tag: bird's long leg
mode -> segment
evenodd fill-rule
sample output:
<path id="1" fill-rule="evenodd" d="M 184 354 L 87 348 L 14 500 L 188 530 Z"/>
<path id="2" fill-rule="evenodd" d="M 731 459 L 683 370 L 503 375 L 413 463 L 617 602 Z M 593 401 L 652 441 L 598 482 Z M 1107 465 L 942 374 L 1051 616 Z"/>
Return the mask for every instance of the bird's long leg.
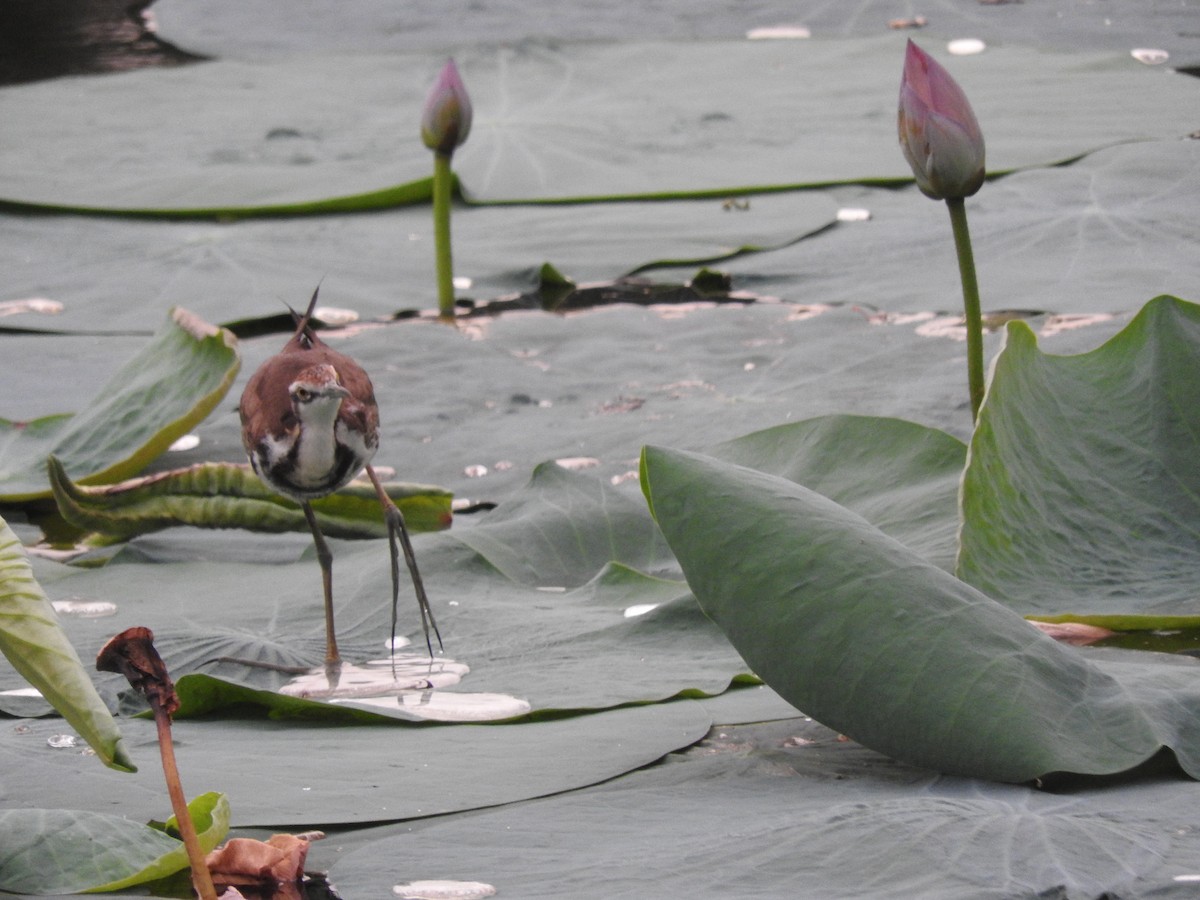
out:
<path id="1" fill-rule="evenodd" d="M 402 513 L 386 492 L 372 466 L 367 465 L 366 470 L 379 498 L 388 527 L 393 591 L 392 606 L 392 636 L 394 641 L 399 585 L 399 556 L 397 548 L 397 539 L 402 550 L 412 579 L 417 600 L 420 610 L 423 629 L 429 653 L 433 657 L 431 630 L 437 638 L 440 649 L 444 649 L 441 635 L 428 600 Z"/>
<path id="2" fill-rule="evenodd" d="M 340 669 L 341 660 L 337 645 L 334 620 L 332 581 L 332 554 L 318 524 L 314 511 L 307 500 L 301 500 L 300 504 L 313 535 L 317 556 L 321 569 L 325 608 L 325 618 L 327 645 L 326 654 L 326 669 L 333 682 L 332 673 Z"/>

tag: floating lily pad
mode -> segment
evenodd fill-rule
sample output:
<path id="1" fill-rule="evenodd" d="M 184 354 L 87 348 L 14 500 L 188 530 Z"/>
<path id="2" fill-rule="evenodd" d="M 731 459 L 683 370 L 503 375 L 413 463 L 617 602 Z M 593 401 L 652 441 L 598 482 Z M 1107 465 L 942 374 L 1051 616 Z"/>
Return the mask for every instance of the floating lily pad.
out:
<path id="1" fill-rule="evenodd" d="M 526 495 L 476 527 L 460 530 L 455 537 L 478 553 L 506 577 L 523 585 L 561 591 L 578 587 L 592 579 L 609 561 L 647 570 L 669 563 L 671 557 L 665 542 L 636 500 L 591 478 L 577 476 L 550 462 L 537 467 Z"/>
<path id="2" fill-rule="evenodd" d="M 299 830 L 345 812 L 348 824 L 309 857 L 347 895 L 387 895 L 400 882 L 448 876 L 494 883 L 503 896 L 775 896 L 801 885 L 821 896 L 1160 896 L 1187 891 L 1196 876 L 1195 783 L 1158 777 L 1056 794 L 943 776 L 897 763 L 800 717 L 763 730 L 722 727 L 687 755 L 577 794 L 569 788 L 644 761 L 704 727 L 661 715 L 677 702 L 561 719 L 562 706 L 717 691 L 749 670 L 697 607 L 674 564 L 634 514 L 636 451 L 645 442 L 698 450 L 762 428 L 730 449 L 737 461 L 813 484 L 911 546 L 920 561 L 946 565 L 955 438 L 970 438 L 959 343 L 929 334 L 953 332 L 959 297 L 943 209 L 909 191 L 851 185 L 746 198 L 748 192 L 822 177 L 908 179 L 894 142 L 895 93 L 905 32 L 887 34 L 888 4 L 878 0 L 802 8 L 772 0 L 749 10 L 702 0 L 687 6 L 527 4 L 480 0 L 466 17 L 363 0 L 346 11 L 310 4 L 303 14 L 254 1 L 157 2 L 163 37 L 227 58 L 204 72 L 68 81 L 0 95 L 13 140 L 0 147 L 0 193 L 113 207 L 238 204 L 237 212 L 297 213 L 416 201 L 414 207 L 354 215 L 235 222 L 0 216 L 8 299 L 52 297 L 64 312 L 5 317 L 0 326 L 88 333 L 86 337 L 4 334 L 8 419 L 29 419 L 73 409 L 141 346 L 130 335 L 178 303 L 215 322 L 261 318 L 306 295 L 323 274 L 337 304 L 369 320 L 433 304 L 426 192 L 429 161 L 414 136 L 422 94 L 452 45 L 478 102 L 478 130 L 455 163 L 468 194 L 482 201 L 619 189 L 641 196 L 717 183 L 704 199 L 606 205 L 458 206 L 455 255 L 475 301 L 528 289 L 546 260 L 573 280 L 608 279 L 650 263 L 652 279 L 689 278 L 700 260 L 719 259 L 738 288 L 787 303 L 742 309 L 621 309 L 581 316 L 518 315 L 464 322 L 461 332 L 411 325 L 357 331 L 344 343 L 375 377 L 385 415 L 381 462 L 498 507 L 493 520 L 463 516 L 456 527 L 481 531 L 478 551 L 449 533 L 416 539 L 452 654 L 473 668 L 449 694 L 486 688 L 529 697 L 551 720 L 500 726 L 329 725 L 263 720 L 290 712 L 267 686 L 286 679 L 211 660 L 224 653 L 297 664 L 321 659 L 320 587 L 308 538 L 180 529 L 134 539 L 105 567 L 87 573 L 39 558 L 31 562 L 51 599 L 118 612 L 92 621 L 64 611 L 62 624 L 79 648 L 95 649 L 124 616 L 168 629 L 183 688 L 211 699 L 210 716 L 177 723 L 185 766 L 248 805 L 244 821 Z M 1053 161 L 1134 137 L 1065 167 L 1015 172 L 970 201 L 986 308 L 1115 316 L 1042 345 L 1058 354 L 1092 349 L 1157 292 L 1193 297 L 1194 142 L 1186 141 L 1196 82 L 1134 61 L 1131 46 L 1169 48 L 1173 66 L 1198 46 L 1178 3 L 980 4 L 930 0 L 918 41 L 936 53 L 951 36 L 983 38 L 985 53 L 946 60 L 981 112 L 993 168 Z M 146 816 L 163 807 L 152 765 L 125 777 L 45 740 L 69 728 L 49 718 L 0 731 L 21 779 L 3 779 L 6 802 Z M 386 554 L 380 543 L 335 543 L 335 581 L 352 659 L 380 658 L 385 636 Z M 1078 650 L 1155 713 L 1178 707 L 1157 741 L 1192 746 L 1193 660 Z M 232 401 L 193 428 L 202 443 L 155 466 L 243 459 Z M 787 714 L 774 692 L 753 686 L 699 701 L 722 723 Z M 788 422 L 845 412 L 912 419 L 937 434 L 924 457 L 895 425 Z M 361 816 L 411 815 L 562 788 L 561 796 L 378 828 Z M 815 40 L 744 43 L 749 27 L 803 21 Z M 563 484 L 524 485 L 551 458 L 592 467 Z M 873 213 L 780 248 L 830 221 L 837 205 Z M 149 722 L 131 720 L 137 756 L 152 755 Z M 249 363 L 277 351 L 280 339 L 244 342 Z M 535 580 L 520 543 L 563 585 Z M 578 537 L 612 542 L 612 555 L 571 547 Z M 412 743 L 438 733 L 445 741 L 410 759 Z M 1038 315 L 1029 324 L 1047 337 L 1060 324 Z M 906 491 L 903 482 L 924 472 L 927 490 Z M 24 683 L 0 665 L 0 690 Z M 305 702 L 351 716 L 347 704 Z"/>
<path id="3" fill-rule="evenodd" d="M 834 415 L 778 426 L 716 446 L 709 452 L 720 459 L 789 479 L 840 503 L 942 568 L 952 570 L 957 547 L 958 488 L 966 458 L 966 446 L 948 434 L 899 419 Z"/>
<path id="4" fill-rule="evenodd" d="M 456 272 L 472 282 L 457 293 L 480 302 L 534 289 L 541 264 L 549 262 L 577 283 L 614 279 L 634 269 L 657 281 L 687 279 L 702 262 L 729 272 L 735 289 L 802 302 L 857 306 L 867 311 L 924 316 L 929 327 L 937 315 L 961 316 L 961 293 L 945 209 L 916 192 L 844 187 L 836 189 L 670 202 L 457 208 L 454 218 Z M 229 223 L 112 221 L 70 217 L 0 219 L 0 233 L 15 255 L 7 282 L 7 297 L 48 296 L 65 305 L 58 315 L 17 314 L 0 320 L 4 325 L 73 332 L 145 329 L 147 308 L 185 304 L 214 323 L 287 312 L 283 302 L 306 296 L 323 275 L 330 303 L 371 319 L 434 306 L 432 224 L 426 207 L 363 216 Z M 985 310 L 1029 309 L 1076 315 L 1119 313 L 1162 291 L 1186 298 L 1200 295 L 1200 269 L 1192 261 L 1188 215 L 1199 200 L 1200 143 L 1174 140 L 1129 144 L 1106 149 L 1067 167 L 1018 172 L 989 184 L 968 204 Z M 839 206 L 868 210 L 869 221 L 834 223 Z M 82 260 L 71 253 L 82 241 L 97 251 Z M 687 268 L 653 267 L 668 262 L 683 263 Z M 732 198 L 749 207 L 725 206 Z"/>
<path id="5" fill-rule="evenodd" d="M 747 676 L 745 665 L 695 603 L 654 531 L 645 507 L 588 474 L 573 474 L 548 465 L 507 518 L 415 539 L 417 556 L 447 648 L 438 662 L 462 668 L 459 682 L 434 691 L 453 703 L 484 693 L 525 701 L 529 717 L 663 700 L 679 696 L 717 695 Z M 110 604 L 122 621 L 138 621 L 153 629 L 158 649 L 179 685 L 183 716 L 256 706 L 262 715 L 348 721 L 426 720 L 421 710 L 277 694 L 295 675 L 278 669 L 319 667 L 323 660 L 324 622 L 318 566 L 303 535 L 271 537 L 238 533 L 176 530 L 125 544 L 106 566 L 84 569 L 43 563 L 45 586 L 52 595 Z M 385 658 L 390 631 L 390 574 L 384 541 L 334 542 L 334 592 L 339 641 L 346 662 L 361 665 Z M 65 614 L 63 626 L 83 654 L 97 651 L 114 631 L 114 619 Z M 529 582 L 522 567 L 505 572 L 521 546 L 555 583 Z M 400 633 L 418 640 L 419 624 L 412 600 L 401 598 Z M 115 706 L 125 686 L 119 676 L 97 675 L 102 694 Z M 19 688 L 20 681 L 0 668 L 0 690 Z M 661 578 L 630 567 L 634 564 L 670 569 Z M 408 699 L 420 703 L 421 684 L 407 690 Z M 27 700 L 10 711 L 30 715 Z M 523 716 L 525 712 L 502 711 L 496 718 Z M 205 680 L 192 684 L 189 673 L 203 673 Z M 389 682 L 378 693 L 396 695 Z M 0 710 L 10 702 L 0 693 Z"/>
<path id="6" fill-rule="evenodd" d="M 448 817 L 416 829 L 401 825 L 362 830 L 339 841 L 338 854 L 316 844 L 312 859 L 331 863 L 330 876 L 344 893 L 382 895 L 398 883 L 424 878 L 454 878 L 492 884 L 498 893 L 545 900 L 567 896 L 679 896 L 717 900 L 734 896 L 780 896 L 802 883 L 805 892 L 829 898 L 888 897 L 959 898 L 1073 895 L 1148 897 L 1187 892 L 1199 843 L 1187 824 L 1200 792 L 1200 785 L 1168 777 L 1063 793 L 946 777 L 888 760 L 811 721 L 797 718 L 764 725 L 725 729 L 670 762 L 588 790 L 468 816 Z"/>
<path id="7" fill-rule="evenodd" d="M 49 478 L 59 511 L 70 525 L 92 536 L 93 542 L 104 543 L 126 539 L 170 527 L 187 525 L 209 528 L 239 528 L 262 532 L 311 531 L 300 506 L 268 489 L 247 464 L 213 463 L 162 472 L 100 487 L 84 488 L 70 481 L 57 458 L 50 457 Z M 388 532 L 374 486 L 360 478 L 332 494 L 310 502 L 326 537 L 351 538 L 386 537 Z M 431 486 L 384 483 L 384 489 L 403 512 L 408 530 L 413 533 L 443 529 L 451 525 L 451 494 Z"/>
<path id="8" fill-rule="evenodd" d="M 1200 140 L 1140 142 L 1104 149 L 1068 166 L 1017 172 L 987 184 L 967 204 L 984 312 L 1031 309 L 1074 316 L 1120 313 L 1165 292 L 1191 300 L 1200 299 L 1200 262 L 1192 251 L 1191 211 L 1200 203 Z M 846 303 L 894 314 L 961 315 L 961 288 L 945 204 L 930 201 L 914 188 L 898 191 L 841 188 L 831 192 L 841 207 L 867 209 L 871 220 L 845 223 L 815 238 L 784 249 L 722 263 L 736 283 L 783 296 L 820 296 L 828 303 Z M 1059 320 L 1046 323 L 1047 337 L 1072 323 Z M 985 125 L 989 147 L 993 135 Z"/>
<path id="9" fill-rule="evenodd" d="M 873 38 L 805 41 L 641 42 L 466 48 L 456 56 L 476 108 L 473 134 L 454 159 L 466 194 L 480 201 L 529 201 L 696 196 L 856 181 L 903 182 L 911 178 L 895 148 L 894 108 L 905 35 L 888 34 Z M 425 91 L 444 58 L 440 53 L 320 54 L 255 62 L 225 60 L 176 69 L 144 70 L 87 81 L 63 80 L 6 89 L 0 97 L 0 113 L 22 140 L 0 150 L 0 198 L 41 208 L 209 215 L 298 213 L 424 200 L 432 162 L 416 134 Z M 1191 86 L 1122 54 L 1056 54 L 1000 46 L 953 64 L 989 138 L 989 166 L 995 171 L 1054 163 L 1121 141 L 1182 136 L 1176 111 L 1192 99 Z"/>
<path id="10" fill-rule="evenodd" d="M 957 571 L 965 580 L 1024 614 L 1089 622 L 1117 628 L 1197 625 L 1200 608 L 1195 587 L 1200 555 L 1195 536 L 1200 527 L 1200 385 L 1200 307 L 1165 296 L 1152 300 L 1120 334 L 1090 353 L 1063 357 L 1042 352 L 1029 328 L 1020 323 L 1009 324 L 1006 345 L 995 361 L 986 406 L 974 435 L 963 485 L 964 517 Z"/>
<path id="11" fill-rule="evenodd" d="M 373 725 L 310 725 L 233 719 L 177 722 L 173 728 L 184 786 L 219 786 L 229 798 L 233 826 L 296 824 L 304 828 L 399 821 L 526 800 L 601 782 L 655 761 L 702 738 L 713 721 L 700 703 L 688 700 L 663 705 L 633 707 L 593 715 L 514 725 L 462 725 L 401 728 Z M 51 749 L 45 740 L 62 727 L 60 722 L 26 720 L 24 733 L 0 732 L 0 760 L 29 769 L 30 777 L 6 786 L 6 804 L 74 807 L 85 796 L 89 808 L 138 819 L 153 816 L 165 800 L 161 771 L 148 758 L 137 776 L 112 776 L 75 752 Z M 157 754 L 153 722 L 137 719 L 127 722 L 132 749 L 139 758 Z"/>
<path id="12" fill-rule="evenodd" d="M 432 308 L 436 304 L 431 212 L 424 205 L 369 215 L 223 223 L 119 220 L 103 222 L 78 216 L 0 218 L 0 235 L 15 257 L 5 287 L 5 296 L 45 296 L 63 304 L 55 316 L 30 313 L 0 318 L 2 325 L 70 332 L 146 329 L 147 310 L 183 304 L 212 322 L 230 323 L 253 316 L 279 315 L 289 323 L 285 302 L 295 306 L 323 278 L 322 301 L 351 310 L 363 320 L 390 318 L 399 312 Z M 534 289 L 541 266 L 548 261 L 577 283 L 617 279 L 628 272 L 669 259 L 686 268 L 670 276 L 680 281 L 705 264 L 794 242 L 833 223 L 837 211 L 833 199 L 822 191 L 756 197 L 746 209 L 724 207 L 722 198 L 683 202 L 455 209 L 453 222 L 456 273 L 472 282 L 458 294 L 482 301 Z M 72 254 L 81 241 L 96 250 L 83 259 Z"/>
<path id="13" fill-rule="evenodd" d="M 1104 774 L 1134 767 L 1167 745 L 1194 776 L 1199 737 L 1191 724 L 1197 698 L 1187 678 L 1195 661 L 1092 657 L 1050 641 L 999 603 L 930 564 L 850 510 L 790 481 L 707 457 L 650 447 L 643 454 L 642 481 L 648 501 L 702 606 L 727 634 L 755 672 L 802 710 L 881 751 L 945 771 L 1018 781 L 1060 770 Z M 1073 603 L 1099 604 L 1110 613 L 1083 619 L 1127 628 L 1190 624 L 1187 553 L 1196 513 L 1190 506 L 1193 437 L 1200 307 L 1160 296 L 1104 347 L 1075 357 L 1043 357 L 1027 325 L 1010 323 L 1008 344 L 995 363 L 986 406 L 973 437 L 964 481 L 959 572 L 1017 610 L 1070 610 Z M 891 450 L 891 440 L 876 449 L 851 440 L 842 454 L 812 454 L 823 422 L 760 433 L 744 441 L 741 457 L 829 484 L 854 504 L 854 473 L 864 457 Z M 944 503 L 917 513 L 911 534 L 923 535 L 946 514 Z M 930 497 L 927 474 L 915 469 L 910 476 L 918 497 Z M 842 479 L 829 479 L 842 455 L 851 461 Z M 834 419 L 835 432 L 870 423 Z M 1081 511 L 1095 508 L 1100 519 L 1090 523 Z"/>
<path id="14" fill-rule="evenodd" d="M 116 891 L 162 879 L 190 866 L 182 840 L 121 815 L 64 809 L 20 808 L 0 811 L 0 890 L 36 894 L 61 894 L 91 891 Z M 229 828 L 230 807 L 224 794 L 207 793 L 193 799 L 188 806 L 202 851 L 209 852 L 223 840 Z M 70 806 L 70 797 L 61 798 Z"/>
<path id="15" fill-rule="evenodd" d="M 0 518 L 0 650 L 22 680 L 36 688 L 40 695 L 79 732 L 106 765 L 125 770 L 134 768 L 123 744 L 119 729 L 97 692 L 75 649 L 67 637 L 48 599 L 35 578 L 17 539 L 5 521 Z"/>
<path id="16" fill-rule="evenodd" d="M 1192 725 L 1200 708 L 1200 693 L 1173 678 L 1171 693 L 1146 689 L 1153 681 L 1121 676 L 1042 634 L 1015 613 L 926 561 L 843 506 L 783 479 L 696 455 L 647 447 L 642 475 L 648 500 L 702 607 L 721 627 L 755 673 L 796 706 L 823 723 L 895 758 L 948 773 L 1018 782 L 1057 772 L 1109 774 L 1134 768 L 1168 745 L 1192 776 L 1200 777 L 1200 733 Z M 1200 671 L 1200 663 L 1190 659 L 1163 663 L 1165 667 Z M 1154 667 L 1153 656 L 1134 663 Z"/>
<path id="17" fill-rule="evenodd" d="M 45 469 L 47 456 L 56 455 L 73 478 L 83 484 L 106 483 L 136 474 L 212 411 L 225 395 L 238 372 L 240 364 L 235 340 L 229 333 L 210 326 L 184 310 L 176 309 L 154 340 L 102 385 L 94 402 L 75 413 L 66 411 L 26 422 L 0 420 L 0 500 L 12 504 L 51 496 Z M 73 405 L 79 405 L 78 385 L 71 385 L 64 393 Z"/>
<path id="18" fill-rule="evenodd" d="M 417 47 L 459 46 L 478 42 L 519 44 L 541 34 L 565 41 L 633 41 L 650 35 L 673 41 L 741 38 L 751 32 L 834 37 L 874 37 L 904 22 L 932 45 L 971 35 L 993 46 L 1018 45 L 1069 50 L 1107 49 L 1123 53 L 1147 41 L 1171 52 L 1171 62 L 1197 62 L 1198 50 L 1189 9 L 1169 0 L 1113 0 L 1098 8 L 1054 4 L 1028 5 L 1020 9 L 980 9 L 951 0 L 926 0 L 919 16 L 900 16 L 892 0 L 855 0 L 851 3 L 797 7 L 789 0 L 764 0 L 747 9 L 730 5 L 724 0 L 690 0 L 685 4 L 666 3 L 631 8 L 621 0 L 603 0 L 581 8 L 549 0 L 526 0 L 517 16 L 504 0 L 481 0 L 472 6 L 470 17 L 449 16 L 438 6 L 404 10 L 403 27 L 391 0 L 357 0 L 353 18 L 319 4 L 307 8 L 303 18 L 263 0 L 210 0 L 200 7 L 168 2 L 154 6 L 161 36 L 193 52 L 252 58 L 323 51 L 398 52 Z"/>

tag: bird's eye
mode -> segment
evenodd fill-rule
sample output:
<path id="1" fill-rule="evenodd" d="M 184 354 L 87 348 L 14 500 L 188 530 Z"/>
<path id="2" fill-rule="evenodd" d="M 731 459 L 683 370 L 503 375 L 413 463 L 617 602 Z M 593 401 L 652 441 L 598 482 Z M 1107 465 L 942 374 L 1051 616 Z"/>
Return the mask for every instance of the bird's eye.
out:
<path id="1" fill-rule="evenodd" d="M 295 398 L 301 402 L 307 402 L 311 400 L 313 396 L 313 392 L 306 388 L 300 387 L 295 390 Z"/>

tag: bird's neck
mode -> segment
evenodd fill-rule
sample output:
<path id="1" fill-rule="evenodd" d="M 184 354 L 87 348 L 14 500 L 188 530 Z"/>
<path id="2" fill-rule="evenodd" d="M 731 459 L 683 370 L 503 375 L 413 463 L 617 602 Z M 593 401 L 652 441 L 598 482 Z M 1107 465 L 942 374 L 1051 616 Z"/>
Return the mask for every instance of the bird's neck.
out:
<path id="1" fill-rule="evenodd" d="M 341 398 L 331 398 L 310 403 L 299 413 L 301 424 L 297 437 L 294 473 L 295 480 L 306 487 L 320 485 L 328 480 L 337 460 L 336 422 L 341 404 Z"/>

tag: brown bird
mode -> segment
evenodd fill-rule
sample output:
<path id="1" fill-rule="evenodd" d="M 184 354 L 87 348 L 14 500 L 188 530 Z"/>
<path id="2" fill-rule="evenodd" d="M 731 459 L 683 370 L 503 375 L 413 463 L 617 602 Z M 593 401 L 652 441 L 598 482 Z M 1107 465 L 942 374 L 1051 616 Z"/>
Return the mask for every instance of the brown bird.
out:
<path id="1" fill-rule="evenodd" d="M 272 489 L 300 504 L 313 536 L 322 573 L 325 609 L 327 669 L 334 670 L 341 664 L 335 633 L 332 591 L 332 555 L 309 502 L 339 490 L 365 468 L 378 496 L 388 528 L 392 583 L 392 629 L 394 637 L 399 583 L 398 538 L 414 585 L 428 651 L 433 654 L 431 631 L 443 645 L 425 591 L 401 511 L 388 496 L 370 463 L 379 446 L 378 409 L 371 380 L 359 364 L 323 343 L 310 326 L 319 288 L 302 317 L 293 312 L 297 324 L 293 336 L 278 354 L 265 361 L 249 380 L 240 402 L 243 443 L 255 473 Z"/>

